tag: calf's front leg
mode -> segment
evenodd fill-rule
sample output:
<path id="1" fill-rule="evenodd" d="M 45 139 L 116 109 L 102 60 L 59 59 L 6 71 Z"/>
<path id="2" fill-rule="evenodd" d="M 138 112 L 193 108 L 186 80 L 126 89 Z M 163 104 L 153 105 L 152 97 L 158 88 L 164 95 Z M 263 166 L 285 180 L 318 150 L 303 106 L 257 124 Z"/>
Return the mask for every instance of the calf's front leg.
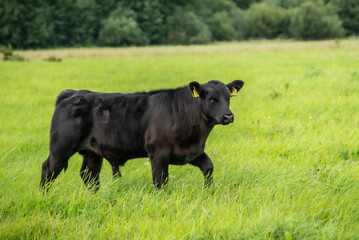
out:
<path id="1" fill-rule="evenodd" d="M 193 162 L 190 163 L 193 165 L 199 167 L 203 174 L 205 179 L 205 185 L 206 187 L 210 187 L 213 183 L 213 175 L 212 177 L 213 169 L 213 165 L 211 160 L 206 153 L 204 153 L 193 161 Z"/>

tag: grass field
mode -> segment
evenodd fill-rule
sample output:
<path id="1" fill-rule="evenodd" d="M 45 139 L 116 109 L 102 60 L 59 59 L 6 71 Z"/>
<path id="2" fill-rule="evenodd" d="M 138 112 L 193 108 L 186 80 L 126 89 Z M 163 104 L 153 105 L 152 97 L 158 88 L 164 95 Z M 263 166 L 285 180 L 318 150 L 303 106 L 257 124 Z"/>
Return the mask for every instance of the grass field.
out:
<path id="1" fill-rule="evenodd" d="M 23 51 L 18 53 L 30 59 L 25 62 L 0 62 L 0 239 L 296 239 L 359 239 L 359 39 L 316 42 L 266 41 L 220 44 L 204 46 L 113 49 L 71 49 L 40 51 Z M 235 115 L 235 122 L 227 126 L 216 126 L 207 141 L 206 151 L 214 163 L 214 186 L 209 189 L 203 188 L 203 174 L 194 166 L 169 166 L 169 184 L 159 191 L 153 187 L 149 159 L 130 160 L 121 170 L 123 178 L 112 181 L 110 165 L 105 161 L 101 174 L 101 189 L 95 194 L 87 190 L 78 174 L 82 161 L 78 154 L 70 158 L 68 171 L 60 174 L 51 190 L 46 193 L 39 191 L 41 164 L 47 157 L 50 122 L 57 94 L 66 88 L 111 92 L 128 92 L 184 86 L 192 81 L 205 82 L 212 79 L 219 79 L 226 83 L 240 78 L 246 82 L 238 97 L 231 100 L 231 108 Z M 63 58 L 63 62 L 45 62 L 41 57 L 55 55 Z"/>

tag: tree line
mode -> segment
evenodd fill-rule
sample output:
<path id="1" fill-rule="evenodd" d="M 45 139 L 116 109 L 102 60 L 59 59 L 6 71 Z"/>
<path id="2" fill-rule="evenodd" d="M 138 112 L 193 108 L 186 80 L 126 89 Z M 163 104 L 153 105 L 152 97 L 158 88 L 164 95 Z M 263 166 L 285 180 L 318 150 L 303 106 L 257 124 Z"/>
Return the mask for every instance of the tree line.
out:
<path id="1" fill-rule="evenodd" d="M 291 38 L 303 40 L 311 40 L 333 38 L 337 38 L 359 34 L 359 0 L 319 0 L 315 1 L 301 0 L 194 0 L 190 1 L 182 0 L 17 0 L 0 0 L 0 45 L 4 45 L 22 49 L 33 48 L 90 46 L 133 46 L 167 44 L 202 44 L 217 41 L 227 41 L 264 38 L 270 39 L 277 38 Z"/>

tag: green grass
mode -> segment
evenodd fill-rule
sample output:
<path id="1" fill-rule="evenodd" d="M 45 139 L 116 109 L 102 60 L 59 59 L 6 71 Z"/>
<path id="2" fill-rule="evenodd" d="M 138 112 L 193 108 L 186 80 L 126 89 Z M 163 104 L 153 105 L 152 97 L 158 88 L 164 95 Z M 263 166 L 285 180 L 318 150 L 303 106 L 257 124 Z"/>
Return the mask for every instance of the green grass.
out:
<path id="1" fill-rule="evenodd" d="M 184 51 L 168 51 L 171 47 L 151 48 L 151 53 L 141 54 L 141 48 L 136 49 L 136 54 L 127 54 L 123 48 L 117 56 L 78 56 L 66 57 L 59 63 L 46 62 L 38 58 L 33 58 L 26 62 L 0 62 L 0 239 L 252 239 L 359 239 L 359 59 L 359 39 L 325 42 L 327 47 L 321 47 L 320 42 L 285 42 L 270 42 L 236 43 L 205 46 L 206 51 L 191 51 L 191 47 L 181 47 Z M 86 189 L 79 175 L 82 160 L 78 154 L 70 158 L 68 171 L 60 174 L 51 190 L 45 194 L 38 190 L 42 163 L 48 155 L 49 127 L 56 97 L 59 92 L 68 88 L 110 92 L 128 92 L 184 86 L 192 81 L 205 82 L 212 79 L 219 79 L 226 83 L 240 78 L 246 82 L 238 97 L 231 99 L 231 107 L 236 120 L 232 125 L 215 127 L 207 141 L 206 150 L 215 165 L 214 177 L 215 185 L 210 189 L 203 188 L 203 175 L 194 166 L 170 166 L 170 183 L 163 189 L 157 190 L 153 187 L 150 166 L 147 159 L 130 160 L 121 170 L 123 178 L 112 181 L 110 165 L 105 161 L 101 174 L 101 189 L 95 194 Z M 221 51 L 228 46 L 234 51 Z"/>

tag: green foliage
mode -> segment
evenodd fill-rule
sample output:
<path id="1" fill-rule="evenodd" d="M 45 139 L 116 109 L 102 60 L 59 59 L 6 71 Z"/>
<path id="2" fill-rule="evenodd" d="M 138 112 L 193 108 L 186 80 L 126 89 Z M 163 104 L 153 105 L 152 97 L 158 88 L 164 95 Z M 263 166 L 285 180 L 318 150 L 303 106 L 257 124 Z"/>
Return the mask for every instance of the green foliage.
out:
<path id="1" fill-rule="evenodd" d="M 140 45 L 144 45 L 148 43 L 148 40 L 143 33 L 138 25 L 135 12 L 120 5 L 119 5 L 117 9 L 111 13 L 110 17 L 105 21 L 99 35 L 99 44 L 109 46 L 117 46 Z"/>
<path id="2" fill-rule="evenodd" d="M 51 56 L 47 58 L 44 58 L 44 61 L 53 62 L 60 62 L 63 60 L 60 58 L 55 56 Z"/>
<path id="3" fill-rule="evenodd" d="M 69 46 L 92 45 L 96 43 L 99 31 L 101 25 L 98 16 L 100 13 L 100 8 L 94 0 L 64 0 L 60 1 L 54 1 L 54 3 L 49 5 L 52 15 L 48 22 L 53 23 L 53 35 L 51 39 L 53 40 L 55 46 Z"/>
<path id="4" fill-rule="evenodd" d="M 165 30 L 166 28 L 164 21 L 165 17 L 161 10 L 162 7 L 160 1 L 160 0 L 135 1 L 130 0 L 123 0 L 121 4 L 127 8 L 137 13 L 135 19 L 139 27 L 144 35 L 148 40 L 148 44 L 160 44 L 165 42 L 165 38 L 166 34 Z"/>
<path id="5" fill-rule="evenodd" d="M 359 2 L 355 0 L 325 0 L 324 4 L 316 1 L 298 0 L 195 0 L 191 1 L 177 0 L 143 0 L 139 1 L 127 0 L 54 0 L 49 1 L 33 0 L 24 1 L 18 0 L 0 0 L 0 44 L 5 45 L 11 44 L 15 49 L 78 46 L 91 46 L 95 45 L 112 46 L 139 45 L 206 43 L 210 41 L 229 41 L 253 38 L 264 38 L 293 37 L 301 39 L 317 39 L 342 37 L 345 29 L 347 35 L 359 34 Z M 132 12 L 131 18 L 117 15 L 118 7 Z M 305 25 L 311 21 L 316 21 L 305 34 L 306 29 Z M 180 20 L 185 23 L 175 23 L 174 19 Z M 112 31 L 116 32 L 114 36 L 110 36 Z M 173 34 L 177 31 L 175 40 Z M 322 31 L 315 31 L 316 27 Z M 194 31 L 195 35 L 191 37 Z M 187 37 L 192 39 L 183 39 Z"/>
<path id="6" fill-rule="evenodd" d="M 247 9 L 251 6 L 249 5 L 260 2 L 262 0 L 233 0 L 233 2 L 235 2 L 238 7 L 242 9 Z"/>
<path id="7" fill-rule="evenodd" d="M 343 23 L 343 27 L 347 30 L 347 34 L 350 35 L 359 35 L 359 1 L 355 0 L 333 0 L 333 5 L 337 8 L 339 16 Z"/>
<path id="8" fill-rule="evenodd" d="M 11 46 L 7 47 L 3 46 L 0 46 L 0 52 L 3 56 L 3 60 L 8 61 L 25 61 L 25 58 L 17 54 L 14 54 Z"/>
<path id="9" fill-rule="evenodd" d="M 4 59 L 8 57 L 13 55 L 13 50 L 11 46 L 7 47 L 3 46 L 0 46 L 0 53 L 4 55 Z"/>
<path id="10" fill-rule="evenodd" d="M 28 46 L 32 47 L 38 43 L 36 37 L 41 34 L 39 26 L 31 23 L 35 22 L 39 24 L 40 19 L 38 17 L 38 8 L 40 5 L 40 0 L 34 0 L 25 1 L 15 0 L 13 1 L 9 0 L 0 0 L 0 43 L 6 45 L 10 44 L 16 48 L 21 48 L 24 46 Z"/>
<path id="11" fill-rule="evenodd" d="M 229 13 L 229 17 L 231 21 L 231 24 L 235 31 L 234 35 L 235 33 L 234 39 L 239 40 L 245 39 L 248 36 L 246 36 L 248 25 L 248 23 L 244 11 L 238 8 L 232 8 Z"/>
<path id="12" fill-rule="evenodd" d="M 304 2 L 309 0 L 264 0 L 263 2 L 267 3 L 268 5 L 282 7 L 282 8 L 287 9 L 294 8 L 299 6 Z"/>
<path id="13" fill-rule="evenodd" d="M 330 6 L 326 5 L 321 1 L 315 2 L 310 1 L 302 4 L 294 15 L 293 18 L 290 29 L 292 36 L 297 39 L 302 39 L 306 40 L 311 39 L 316 39 L 333 38 L 342 37 L 344 32 L 339 17 Z"/>
<path id="14" fill-rule="evenodd" d="M 98 20 L 98 16 L 100 13 L 99 5 L 93 0 L 77 0 L 76 3 L 77 20 L 79 24 L 76 30 L 76 44 L 81 45 L 90 46 L 95 44 L 98 37 L 99 31 L 101 27 L 101 23 Z"/>
<path id="15" fill-rule="evenodd" d="M 55 63 L 36 58 L 25 63 L 0 61 L 0 239 L 213 239 L 358 239 L 359 227 L 359 158 L 358 109 L 359 87 L 359 39 L 341 40 L 337 48 L 334 41 L 303 42 L 283 41 L 257 41 L 189 47 L 169 46 L 129 49 L 108 48 L 109 56 L 98 56 L 107 49 L 63 49 L 32 52 L 39 55 L 62 56 L 67 52 L 74 57 L 63 57 L 63 61 Z M 133 92 L 184 86 L 193 81 L 205 82 L 211 79 L 219 79 L 226 83 L 238 78 L 246 81 L 243 88 L 230 104 L 235 117 L 235 122 L 227 126 L 215 126 L 208 139 L 205 150 L 214 162 L 214 186 L 209 189 L 203 188 L 203 175 L 199 169 L 190 165 L 169 167 L 170 176 L 168 185 L 159 191 L 153 188 L 149 159 L 130 160 L 121 170 L 123 178 L 112 180 L 110 165 L 105 159 L 100 176 L 101 189 L 95 194 L 87 190 L 78 174 L 83 160 L 77 153 L 70 159 L 67 171 L 60 174 L 50 191 L 42 192 L 38 189 L 42 163 L 48 155 L 49 131 L 56 97 L 63 89 L 87 89 L 104 92 Z M 94 56 L 77 56 L 85 50 Z M 271 93 L 281 93 L 275 99 Z M 21 55 L 30 53 L 21 50 Z"/>
<path id="16" fill-rule="evenodd" d="M 229 41 L 237 39 L 241 39 L 245 37 L 245 30 L 246 24 L 244 16 L 244 11 L 240 10 L 232 1 L 228 0 L 199 0 L 195 1 L 190 1 L 184 6 L 185 11 L 192 12 L 207 25 L 210 31 L 213 40 L 225 41 Z"/>
<path id="17" fill-rule="evenodd" d="M 213 35 L 213 40 L 226 41 L 236 40 L 245 38 L 247 24 L 244 11 L 240 10 L 241 9 L 234 7 L 236 6 L 232 6 L 227 10 L 223 8 L 221 11 L 216 11 L 211 17 L 209 22 L 209 26 Z"/>
<path id="18" fill-rule="evenodd" d="M 217 40 L 223 41 L 227 41 L 231 40 L 235 38 L 235 30 L 233 26 L 230 18 L 228 12 L 224 11 L 220 11 L 222 12 L 216 12 L 213 16 L 211 22 L 211 27 L 214 39 Z"/>
<path id="19" fill-rule="evenodd" d="M 278 36 L 283 33 L 282 25 L 284 24 L 285 18 L 285 11 L 279 7 L 271 6 L 265 3 L 261 3 L 252 5 L 247 12 L 248 24 L 249 25 L 248 32 L 249 37 L 256 38 L 274 38 Z"/>
<path id="20" fill-rule="evenodd" d="M 181 8 L 177 8 L 172 16 L 169 16 L 166 21 L 167 23 L 167 30 L 168 34 L 167 39 L 168 43 L 179 44 L 200 44 L 207 43 L 211 41 L 211 33 L 208 28 L 206 24 L 201 21 L 194 13 L 185 11 Z"/>

